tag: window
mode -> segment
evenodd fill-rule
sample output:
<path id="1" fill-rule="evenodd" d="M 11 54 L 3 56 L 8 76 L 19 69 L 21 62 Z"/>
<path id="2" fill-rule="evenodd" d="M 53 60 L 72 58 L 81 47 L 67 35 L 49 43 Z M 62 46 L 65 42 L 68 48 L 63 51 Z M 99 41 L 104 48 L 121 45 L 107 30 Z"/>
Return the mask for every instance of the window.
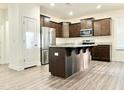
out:
<path id="1" fill-rule="evenodd" d="M 116 19 L 115 22 L 115 27 L 116 27 L 115 31 L 116 33 L 115 32 L 116 42 L 116 49 L 124 49 L 124 17 L 120 17 Z"/>

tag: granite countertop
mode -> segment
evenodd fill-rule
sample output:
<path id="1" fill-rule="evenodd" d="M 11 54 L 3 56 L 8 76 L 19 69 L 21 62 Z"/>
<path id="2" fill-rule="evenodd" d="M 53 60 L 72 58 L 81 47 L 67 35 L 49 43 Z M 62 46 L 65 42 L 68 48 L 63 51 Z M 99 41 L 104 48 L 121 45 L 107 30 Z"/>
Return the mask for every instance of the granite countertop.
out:
<path id="1" fill-rule="evenodd" d="M 72 48 L 81 47 L 86 47 L 97 46 L 96 44 L 87 45 L 89 44 L 85 45 L 79 44 L 64 44 L 66 45 L 62 44 L 60 45 L 53 45 L 49 47 L 69 47 L 67 48 L 71 47 L 69 48 L 74 47 Z"/>

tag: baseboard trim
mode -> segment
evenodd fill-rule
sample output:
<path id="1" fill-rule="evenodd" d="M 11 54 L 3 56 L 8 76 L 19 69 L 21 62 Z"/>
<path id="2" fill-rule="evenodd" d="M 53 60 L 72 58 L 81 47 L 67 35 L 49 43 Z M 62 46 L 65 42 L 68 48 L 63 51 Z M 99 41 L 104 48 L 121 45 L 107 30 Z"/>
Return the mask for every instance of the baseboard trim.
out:
<path id="1" fill-rule="evenodd" d="M 8 68 L 18 71 L 20 71 L 24 70 L 24 68 L 12 65 L 9 65 Z"/>

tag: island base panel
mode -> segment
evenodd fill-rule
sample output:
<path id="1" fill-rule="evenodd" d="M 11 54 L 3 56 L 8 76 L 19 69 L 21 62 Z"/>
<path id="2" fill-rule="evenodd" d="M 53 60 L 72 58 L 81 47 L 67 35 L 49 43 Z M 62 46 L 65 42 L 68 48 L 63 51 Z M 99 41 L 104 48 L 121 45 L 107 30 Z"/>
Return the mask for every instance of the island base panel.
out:
<path id="1" fill-rule="evenodd" d="M 64 78 L 66 78 L 72 75 L 77 72 L 82 71 L 83 71 L 88 68 L 90 60 L 90 53 L 88 47 L 84 53 L 83 48 L 77 49 L 79 48 L 71 48 L 55 47 L 50 47 L 49 50 L 49 71 L 50 71 L 52 75 Z"/>

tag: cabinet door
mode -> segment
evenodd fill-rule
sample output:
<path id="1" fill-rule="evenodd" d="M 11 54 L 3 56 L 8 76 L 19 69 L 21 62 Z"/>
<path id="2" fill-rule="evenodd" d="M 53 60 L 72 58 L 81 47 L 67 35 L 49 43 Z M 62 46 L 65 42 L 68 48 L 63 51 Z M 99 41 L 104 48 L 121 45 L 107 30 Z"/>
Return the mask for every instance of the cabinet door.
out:
<path id="1" fill-rule="evenodd" d="M 44 26 L 46 27 L 50 27 L 50 18 L 44 17 Z"/>
<path id="2" fill-rule="evenodd" d="M 62 37 L 62 24 L 60 22 L 58 25 L 58 30 L 59 34 L 58 37 Z"/>
<path id="3" fill-rule="evenodd" d="M 50 27 L 53 28 L 54 28 L 54 26 L 53 22 L 50 21 Z"/>
<path id="4" fill-rule="evenodd" d="M 62 37 L 62 24 L 60 23 L 56 23 L 51 21 L 50 23 L 50 27 L 53 28 L 57 29 L 56 30 L 56 37 Z"/>
<path id="5" fill-rule="evenodd" d="M 94 30 L 94 36 L 106 36 L 110 35 L 111 29 L 110 30 L 111 26 L 111 19 L 109 18 L 105 18 L 107 19 L 103 19 L 97 20 L 93 22 Z"/>
<path id="6" fill-rule="evenodd" d="M 101 21 L 94 21 L 93 26 L 94 24 L 94 36 L 100 36 L 101 34 Z"/>
<path id="7" fill-rule="evenodd" d="M 40 16 L 40 27 L 43 27 L 44 25 L 44 17 L 42 16 Z"/>
<path id="8" fill-rule="evenodd" d="M 82 19 L 81 22 L 81 29 L 86 29 L 93 28 L 93 22 L 94 18 L 90 18 L 86 19 Z"/>
<path id="9" fill-rule="evenodd" d="M 80 23 L 77 23 L 69 25 L 69 37 L 79 37 L 80 35 L 81 24 Z"/>
<path id="10" fill-rule="evenodd" d="M 40 26 L 49 27 L 50 27 L 50 18 L 42 15 L 40 15 Z"/>
<path id="11" fill-rule="evenodd" d="M 81 29 L 86 29 L 87 27 L 87 21 L 86 20 L 82 20 L 81 23 Z"/>
<path id="12" fill-rule="evenodd" d="M 94 46 L 96 47 L 93 47 L 91 51 L 92 59 L 93 60 L 99 60 L 99 54 L 100 54 L 98 46 Z"/>
<path id="13" fill-rule="evenodd" d="M 69 37 L 73 37 L 73 25 L 70 24 L 69 27 Z"/>
<path id="14" fill-rule="evenodd" d="M 76 32 L 77 28 L 76 30 L 77 27 L 74 23 L 73 28 L 73 37 L 76 37 Z"/>
<path id="15" fill-rule="evenodd" d="M 77 24 L 76 25 L 75 36 L 78 37 L 80 36 L 81 24 L 79 23 Z"/>
<path id="16" fill-rule="evenodd" d="M 101 35 L 103 36 L 110 35 L 110 19 L 104 19 L 106 20 L 102 20 L 101 23 Z"/>
<path id="17" fill-rule="evenodd" d="M 61 36 L 59 35 L 60 33 L 59 32 L 58 23 L 55 23 L 56 34 L 56 38 L 57 37 Z"/>
<path id="18" fill-rule="evenodd" d="M 92 20 L 87 20 L 86 24 L 86 28 L 92 28 Z"/>
<path id="19" fill-rule="evenodd" d="M 100 45 L 99 47 L 98 45 L 100 54 L 99 56 L 100 60 L 106 61 L 110 61 L 110 46 L 108 45 Z"/>
<path id="20" fill-rule="evenodd" d="M 69 28 L 69 36 L 71 37 L 75 37 L 75 29 L 76 31 L 75 27 L 76 28 L 74 24 L 71 24 Z"/>
<path id="21" fill-rule="evenodd" d="M 92 60 L 105 61 L 109 62 L 110 60 L 110 45 L 99 45 L 94 47 L 93 47 L 91 51 L 92 59 Z"/>

